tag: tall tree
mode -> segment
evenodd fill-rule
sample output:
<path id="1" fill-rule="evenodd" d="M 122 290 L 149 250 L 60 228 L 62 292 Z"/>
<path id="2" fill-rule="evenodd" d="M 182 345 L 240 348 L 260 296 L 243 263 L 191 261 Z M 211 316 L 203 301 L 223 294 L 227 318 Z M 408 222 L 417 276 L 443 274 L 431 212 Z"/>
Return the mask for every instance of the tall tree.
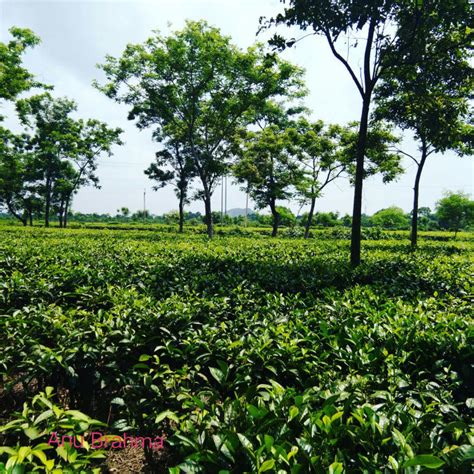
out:
<path id="1" fill-rule="evenodd" d="M 305 237 L 308 237 L 315 206 L 315 202 L 327 185 L 342 176 L 348 177 L 354 185 L 357 167 L 355 159 L 358 143 L 358 134 L 359 126 L 357 122 L 351 122 L 347 126 L 331 125 L 325 130 L 321 121 L 311 125 L 303 119 L 299 121 L 298 127 L 295 134 L 296 142 L 296 149 L 303 169 L 304 177 L 297 185 L 298 193 L 303 202 L 310 202 L 310 209 L 305 226 Z M 400 165 L 401 155 L 391 150 L 400 140 L 384 122 L 373 122 L 368 125 L 367 144 L 365 151 L 365 158 L 364 178 L 370 176 L 381 174 L 384 183 L 390 182 L 397 178 L 403 171 Z"/>
<path id="2" fill-rule="evenodd" d="M 421 177 L 427 159 L 430 155 L 451 150 L 461 155 L 472 155 L 474 148 L 473 108 L 469 100 L 473 97 L 474 83 L 474 70 L 471 65 L 473 33 L 458 31 L 444 24 L 447 20 L 435 9 L 429 17 L 423 17 L 418 28 L 424 33 L 414 46 L 406 51 L 402 61 L 396 66 L 387 68 L 382 82 L 376 91 L 377 108 L 374 116 L 388 120 L 403 130 L 411 131 L 419 145 L 419 157 L 403 151 L 416 164 L 411 225 L 411 248 L 417 247 L 419 194 Z M 406 18 L 405 22 L 410 22 L 411 18 Z"/>
<path id="3" fill-rule="evenodd" d="M 68 115 L 76 109 L 76 104 L 67 98 L 54 99 L 48 92 L 17 101 L 17 110 L 21 123 L 33 131 L 30 141 L 30 147 L 33 152 L 34 158 L 33 166 L 38 172 L 37 178 L 40 183 L 45 203 L 44 218 L 46 227 L 49 227 L 54 181 L 61 177 L 61 160 L 69 146 L 68 137 L 73 128 L 73 121 Z"/>
<path id="4" fill-rule="evenodd" d="M 173 186 L 179 202 L 179 232 L 183 233 L 184 217 L 184 206 L 189 203 L 189 187 L 191 180 L 196 176 L 194 165 L 190 155 L 183 147 L 179 141 L 166 141 L 164 149 L 156 153 L 156 160 L 145 171 L 146 175 L 157 183 L 153 189 L 157 190 L 171 183 Z"/>
<path id="5" fill-rule="evenodd" d="M 277 204 L 277 200 L 287 200 L 293 196 L 295 188 L 303 177 L 303 172 L 298 161 L 292 138 L 294 130 L 285 127 L 285 121 L 271 121 L 259 130 L 243 132 L 242 141 L 238 158 L 233 168 L 233 172 L 238 182 L 243 183 L 246 190 L 259 208 L 269 207 L 273 217 L 272 237 L 276 237 L 281 218 Z"/>
<path id="6" fill-rule="evenodd" d="M 342 127 L 334 126 L 326 127 L 322 121 L 311 123 L 306 118 L 301 118 L 295 124 L 294 129 L 289 131 L 302 173 L 302 178 L 296 185 L 297 194 L 302 204 L 310 204 L 310 208 L 306 218 L 304 238 L 308 238 L 314 215 L 316 201 L 321 195 L 326 186 L 341 176 L 345 172 L 349 162 L 347 155 L 342 153 L 338 147 L 338 138 Z"/>
<path id="7" fill-rule="evenodd" d="M 61 222 L 64 227 L 67 223 L 67 215 L 72 195 L 80 185 L 91 183 L 97 186 L 98 180 L 95 174 L 97 166 L 97 159 L 103 152 L 110 156 L 112 145 L 121 143 L 119 136 L 123 132 L 119 129 L 111 129 L 105 124 L 94 119 L 84 120 L 75 120 L 69 115 L 77 109 L 75 102 L 66 98 L 55 99 L 48 92 L 25 99 L 17 100 L 17 109 L 20 121 L 33 132 L 29 140 L 29 146 L 33 157 L 31 165 L 35 172 L 35 178 L 39 190 L 44 199 L 44 211 L 45 227 L 49 226 L 53 200 L 60 196 Z M 55 192 L 56 185 L 60 188 L 61 192 Z"/>
<path id="8" fill-rule="evenodd" d="M 311 29 L 313 33 L 324 36 L 332 53 L 348 72 L 361 97 L 361 109 L 356 156 L 356 162 L 351 244 L 351 263 L 354 267 L 360 263 L 361 236 L 362 194 L 364 174 L 364 160 L 366 153 L 370 109 L 374 91 L 379 79 L 383 77 L 387 68 L 394 64 L 399 65 L 405 52 L 423 36 L 418 26 L 422 20 L 437 11 L 439 20 L 443 20 L 443 28 L 450 28 L 464 34 L 472 23 L 472 14 L 468 0 L 373 0 L 369 1 L 355 0 L 282 0 L 289 5 L 281 14 L 266 22 L 266 26 L 283 24 L 289 26 L 297 25 L 304 30 Z M 344 37 L 349 46 L 359 45 L 361 55 L 357 54 L 351 58 L 341 51 L 340 44 Z M 281 49 L 296 43 L 294 39 L 287 41 L 280 35 L 275 35 L 272 42 Z"/>
<path id="9" fill-rule="evenodd" d="M 26 225 L 25 206 L 30 210 L 29 215 L 31 223 L 31 213 L 37 203 L 30 192 L 25 188 L 27 170 L 26 161 L 27 156 L 24 149 L 25 137 L 14 134 L 0 126 L 0 204 L 6 207 L 8 211 Z M 35 81 L 34 76 L 22 64 L 23 55 L 27 49 L 35 46 L 41 41 L 31 30 L 13 27 L 9 31 L 13 39 L 6 43 L 0 42 L 0 99 L 11 101 L 15 99 L 19 94 L 34 87 L 46 87 Z M 0 115 L 0 122 L 4 117 Z"/>
<path id="10" fill-rule="evenodd" d="M 258 45 L 242 51 L 232 44 L 230 38 L 222 35 L 218 29 L 210 26 L 204 21 L 193 22 L 188 21 L 184 29 L 165 37 L 157 34 L 141 45 L 128 45 L 120 58 L 107 57 L 105 64 L 101 66 L 108 81 L 105 85 L 97 87 L 109 97 L 130 106 L 129 120 L 136 119 L 138 128 L 152 127 L 156 129 L 155 138 L 186 141 L 181 144 L 189 151 L 201 188 L 197 196 L 204 201 L 208 237 L 213 237 L 211 198 L 220 178 L 227 172 L 234 145 L 233 137 L 238 129 L 252 121 L 255 112 L 268 98 L 276 96 L 299 96 L 303 88 L 300 69 L 267 52 Z"/>
<path id="11" fill-rule="evenodd" d="M 79 119 L 74 122 L 72 133 L 68 137 L 69 142 L 66 150 L 65 159 L 68 159 L 73 171 L 69 173 L 68 184 L 64 192 L 64 212 L 63 227 L 67 226 L 68 214 L 73 194 L 77 192 L 81 186 L 92 184 L 94 187 L 99 188 L 99 180 L 96 174 L 98 164 L 97 160 L 104 155 L 109 157 L 112 156 L 112 147 L 115 145 L 124 145 L 120 137 L 123 132 L 121 128 L 109 128 L 107 124 L 95 119 Z"/>
<path id="12" fill-rule="evenodd" d="M 26 185 L 28 173 L 27 155 L 24 148 L 25 141 L 20 137 L 5 129 L 0 127 L 0 206 L 5 208 L 16 218 L 25 225 L 27 224 L 27 218 L 25 214 L 25 201 L 27 198 L 27 189 Z"/>

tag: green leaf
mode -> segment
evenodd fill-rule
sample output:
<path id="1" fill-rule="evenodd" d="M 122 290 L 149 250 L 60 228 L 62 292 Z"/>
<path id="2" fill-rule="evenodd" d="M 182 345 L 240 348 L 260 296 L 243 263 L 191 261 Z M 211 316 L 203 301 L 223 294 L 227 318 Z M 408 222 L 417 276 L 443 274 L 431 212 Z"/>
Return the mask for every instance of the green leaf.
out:
<path id="1" fill-rule="evenodd" d="M 293 405 L 293 406 L 290 407 L 289 412 L 289 419 L 290 421 L 296 417 L 299 413 L 299 411 L 298 407 L 297 407 Z"/>
<path id="2" fill-rule="evenodd" d="M 247 449 L 249 452 L 253 453 L 253 446 L 251 442 L 249 441 L 247 437 L 240 433 L 237 433 L 238 437 L 243 447 Z"/>
<path id="3" fill-rule="evenodd" d="M 422 466 L 431 469 L 437 469 L 446 463 L 436 456 L 430 455 L 418 455 L 404 463 L 403 467 Z"/>
<path id="4" fill-rule="evenodd" d="M 31 452 L 35 456 L 46 466 L 47 470 L 52 470 L 54 466 L 54 460 L 48 460 L 46 455 L 45 454 L 42 450 L 36 448 Z"/>
<path id="5" fill-rule="evenodd" d="M 41 433 L 34 427 L 30 427 L 32 426 L 25 428 L 23 431 L 28 438 L 32 440 L 36 439 L 41 436 Z"/>
<path id="6" fill-rule="evenodd" d="M 17 462 L 21 464 L 25 459 L 31 452 L 31 448 L 29 447 L 23 446 L 19 448 L 17 456 L 18 461 Z"/>
<path id="7" fill-rule="evenodd" d="M 54 415 L 52 410 L 47 410 L 43 412 L 35 419 L 34 424 L 35 425 L 36 425 L 49 418 Z"/>
<path id="8" fill-rule="evenodd" d="M 173 412 L 169 410 L 166 410 L 157 415 L 155 422 L 157 424 L 159 423 L 166 418 L 170 419 L 174 421 L 179 424 L 179 419 L 177 415 Z"/>
<path id="9" fill-rule="evenodd" d="M 272 446 L 273 446 L 274 442 L 274 438 L 271 436 L 267 434 L 265 434 L 264 437 L 264 443 L 267 450 L 270 451 Z"/>
<path id="10" fill-rule="evenodd" d="M 211 374 L 214 378 L 218 382 L 221 384 L 225 381 L 225 375 L 223 371 L 217 368 L 211 367 L 209 369 Z"/>
<path id="11" fill-rule="evenodd" d="M 10 455 L 11 456 L 15 456 L 17 455 L 17 451 L 14 449 L 10 447 L 4 446 L 0 446 L 0 455 L 4 453 L 6 453 Z"/>
<path id="12" fill-rule="evenodd" d="M 258 471 L 258 473 L 266 472 L 274 468 L 275 463 L 274 459 L 270 459 L 263 462 Z"/>
<path id="13" fill-rule="evenodd" d="M 343 464 L 339 462 L 335 461 L 329 467 L 329 474 L 342 474 L 343 472 Z"/>

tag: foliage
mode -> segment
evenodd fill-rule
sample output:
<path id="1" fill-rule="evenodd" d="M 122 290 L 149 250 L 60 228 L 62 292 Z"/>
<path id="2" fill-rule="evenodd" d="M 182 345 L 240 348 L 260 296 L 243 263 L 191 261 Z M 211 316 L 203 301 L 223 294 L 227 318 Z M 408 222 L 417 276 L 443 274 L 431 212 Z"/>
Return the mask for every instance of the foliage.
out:
<path id="1" fill-rule="evenodd" d="M 408 217 L 402 209 L 398 207 L 393 206 L 388 208 L 377 211 L 372 217 L 373 224 L 382 228 L 389 229 L 404 229 L 408 227 Z"/>
<path id="2" fill-rule="evenodd" d="M 24 126 L 31 130 L 32 136 L 23 135 L 23 148 L 29 150 L 30 172 L 24 177 L 20 187 L 22 192 L 29 191 L 38 199 L 44 201 L 45 226 L 49 226 L 50 213 L 54 206 L 58 209 L 60 221 L 65 226 L 72 196 L 80 186 L 90 183 L 98 187 L 98 178 L 95 173 L 99 156 L 103 154 L 112 155 L 111 149 L 114 144 L 122 144 L 120 139 L 121 129 L 111 129 L 104 123 L 94 119 L 82 120 L 75 120 L 70 115 L 77 110 L 76 102 L 66 98 L 55 99 L 49 92 L 18 100 L 16 106 L 20 120 Z"/>
<path id="3" fill-rule="evenodd" d="M 273 228 L 272 235 L 276 237 L 281 218 L 278 208 L 277 201 L 282 200 L 287 200 L 292 197 L 294 188 L 301 182 L 303 175 L 296 153 L 293 148 L 292 129 L 288 127 L 288 122 L 283 118 L 286 112 L 279 108 L 276 120 L 271 115 L 259 130 L 245 132 L 239 148 L 239 155 L 237 161 L 233 167 L 233 172 L 238 182 L 244 184 L 244 188 L 252 198 L 258 208 L 270 207 L 273 218 Z"/>
<path id="4" fill-rule="evenodd" d="M 12 27 L 9 31 L 13 38 L 7 43 L 0 43 L 0 99 L 10 100 L 14 100 L 18 94 L 34 87 L 41 86 L 34 79 L 33 75 L 26 69 L 22 65 L 22 56 L 28 48 L 36 46 L 40 41 L 38 37 L 30 30 L 25 28 Z"/>
<path id="5" fill-rule="evenodd" d="M 210 243 L 204 235 L 135 230 L 58 230 L 2 226 L 0 244 L 0 367 L 4 425 L 15 419 L 10 408 L 32 399 L 38 391 L 50 385 L 67 397 L 70 407 L 99 419 L 109 418 L 113 432 L 131 431 L 146 434 L 165 432 L 168 464 L 176 472 L 260 471 L 309 472 L 345 471 L 393 472 L 437 466 L 447 472 L 469 473 L 473 457 L 472 402 L 470 389 L 472 378 L 472 302 L 472 234 L 457 242 L 422 240 L 418 254 L 412 254 L 402 234 L 384 233 L 384 239 L 364 241 L 364 264 L 352 271 L 345 258 L 349 243 L 321 231 L 315 240 L 256 238 L 258 229 L 248 236 L 219 235 Z M 14 388 L 21 384 L 25 389 L 19 394 Z"/>
<path id="6" fill-rule="evenodd" d="M 471 65 L 473 32 L 466 28 L 463 22 L 469 25 L 474 19 L 474 11 L 468 2 L 443 2 L 442 8 L 438 1 L 429 1 L 423 2 L 423 8 L 430 12 L 421 17 L 417 28 L 422 34 L 413 47 L 405 49 L 402 61 L 395 61 L 386 69 L 383 79 L 376 92 L 377 107 L 375 116 L 389 121 L 403 130 L 410 130 L 418 142 L 419 156 L 403 152 L 416 163 L 417 171 L 415 175 L 411 238 L 413 248 L 417 246 L 419 192 L 421 177 L 427 158 L 432 154 L 452 150 L 461 155 L 472 155 L 474 148 L 473 110 L 470 101 L 474 84 L 474 70 Z M 413 19 L 410 15 L 404 16 L 402 11 L 400 29 L 400 35 L 410 35 Z"/>
<path id="7" fill-rule="evenodd" d="M 220 177 L 227 173 L 229 161 L 235 146 L 234 136 L 240 128 L 254 121 L 255 116 L 270 98 L 279 96 L 286 97 L 298 97 L 303 94 L 302 71 L 297 67 L 265 51 L 260 44 L 242 51 L 232 44 L 230 38 L 222 35 L 218 29 L 210 26 L 204 21 L 188 21 L 183 29 L 165 37 L 157 33 L 141 45 L 128 45 L 120 58 L 107 57 L 105 63 L 101 67 L 106 74 L 107 84 L 97 87 L 112 99 L 130 106 L 129 119 L 135 119 L 139 128 L 154 127 L 154 138 L 160 141 L 170 141 L 172 145 L 179 143 L 183 153 L 190 159 L 201 186 L 197 198 L 203 198 L 209 237 L 213 235 L 211 198 Z"/>
<path id="8" fill-rule="evenodd" d="M 452 230 L 457 234 L 458 231 L 463 228 L 468 228 L 474 224 L 474 203 L 467 194 L 448 192 L 445 197 L 439 200 L 436 207 L 436 211 L 439 221 L 441 227 Z"/>
<path id="9" fill-rule="evenodd" d="M 14 474 L 28 472 L 63 472 L 64 468 L 80 473 L 90 472 L 99 473 L 101 469 L 97 467 L 97 461 L 105 457 L 105 450 L 92 448 L 87 440 L 87 435 L 92 431 L 102 429 L 106 425 L 76 410 L 65 410 L 53 401 L 53 387 L 46 387 L 45 391 L 39 393 L 32 398 L 31 403 L 25 403 L 21 412 L 12 414 L 13 419 L 4 425 L 0 427 L 0 435 L 6 445 L 0 446 L 0 467 L 3 472 Z M 1 462 L 6 457 L 6 463 Z"/>

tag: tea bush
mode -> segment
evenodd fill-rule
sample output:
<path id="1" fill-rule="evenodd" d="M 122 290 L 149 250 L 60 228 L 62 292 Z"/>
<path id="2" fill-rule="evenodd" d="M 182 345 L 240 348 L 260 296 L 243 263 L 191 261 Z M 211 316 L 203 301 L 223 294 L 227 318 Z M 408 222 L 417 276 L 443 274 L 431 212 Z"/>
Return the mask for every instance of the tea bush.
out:
<path id="1" fill-rule="evenodd" d="M 289 236 L 279 239 L 229 232 L 210 242 L 200 234 L 184 235 L 143 230 L 49 229 L 22 229 L 8 226 L 0 229 L 0 408 L 0 426 L 23 426 L 22 403 L 38 403 L 38 393 L 54 387 L 57 405 L 108 423 L 110 431 L 149 435 L 166 433 L 166 456 L 155 467 L 156 472 L 338 472 L 472 472 L 474 430 L 471 422 L 474 409 L 472 303 L 473 239 L 446 242 L 424 239 L 417 253 L 410 253 L 406 239 L 379 237 L 363 242 L 363 265 L 353 271 L 347 263 L 349 243 L 345 239 L 315 238 L 309 241 Z M 38 469 L 49 470 L 39 457 L 17 458 L 6 448 L 0 448 L 0 463 L 30 469 L 36 458 Z M 19 446 L 34 450 L 33 440 L 14 438 L 0 427 L 0 443 L 15 451 Z M 79 452 L 84 473 L 101 468 L 101 459 Z M 64 466 L 60 452 L 47 459 Z M 147 450 L 148 463 L 157 462 Z"/>

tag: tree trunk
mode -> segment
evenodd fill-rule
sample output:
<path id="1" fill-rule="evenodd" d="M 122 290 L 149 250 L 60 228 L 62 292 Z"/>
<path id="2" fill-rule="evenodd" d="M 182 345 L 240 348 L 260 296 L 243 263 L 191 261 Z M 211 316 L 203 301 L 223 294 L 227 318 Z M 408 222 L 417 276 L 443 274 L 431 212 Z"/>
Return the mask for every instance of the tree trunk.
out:
<path id="1" fill-rule="evenodd" d="M 207 234 L 210 239 L 212 239 L 214 231 L 213 226 L 212 216 L 211 203 L 211 197 L 208 191 L 206 189 L 205 192 L 204 198 L 205 210 L 205 220 L 207 228 Z"/>
<path id="2" fill-rule="evenodd" d="M 412 249 L 415 249 L 417 245 L 418 229 L 418 218 L 419 196 L 419 186 L 422 172 L 427 156 L 427 148 L 425 143 L 423 140 L 422 151 L 422 156 L 417 170 L 414 187 L 414 197 L 412 214 L 411 231 L 411 245 Z"/>
<path id="3" fill-rule="evenodd" d="M 351 264 L 354 268 L 359 265 L 361 261 L 361 225 L 362 203 L 362 197 L 364 173 L 364 161 L 366 148 L 371 92 L 366 92 L 363 99 L 363 105 L 360 122 L 356 159 L 356 168 L 352 223 L 351 242 Z"/>
<path id="4" fill-rule="evenodd" d="M 310 227 L 311 227 L 313 217 L 314 213 L 315 205 L 316 198 L 313 197 L 311 200 L 311 205 L 306 224 L 304 238 L 307 239 L 309 238 Z"/>
<path id="5" fill-rule="evenodd" d="M 64 212 L 63 223 L 63 227 L 66 228 L 68 221 L 68 220 L 69 205 L 71 197 L 70 195 L 66 198 L 65 203 Z"/>
<path id="6" fill-rule="evenodd" d="M 45 207 L 45 227 L 49 227 L 50 208 L 51 206 L 51 180 L 49 176 L 48 176 L 46 180 L 46 186 Z"/>
<path id="7" fill-rule="evenodd" d="M 182 191 L 180 192 L 179 205 L 179 233 L 183 233 L 184 219 L 184 196 Z"/>
<path id="8" fill-rule="evenodd" d="M 13 216 L 22 222 L 22 223 L 25 227 L 27 224 L 27 219 L 18 214 L 14 211 L 12 206 L 11 206 L 10 202 L 7 201 L 7 205 L 8 209 Z"/>
<path id="9" fill-rule="evenodd" d="M 276 205 L 275 200 L 271 200 L 270 206 L 273 218 L 272 234 L 271 235 L 272 237 L 276 237 L 277 235 L 279 225 L 280 221 L 280 215 L 276 208 Z"/>
<path id="10" fill-rule="evenodd" d="M 64 201 L 62 198 L 60 205 L 58 216 L 59 220 L 59 227 L 62 228 L 63 226 L 64 208 Z"/>
<path id="11" fill-rule="evenodd" d="M 25 204 L 25 208 L 26 218 L 25 218 L 31 227 L 33 225 L 32 222 L 32 208 L 30 204 L 27 200 L 27 204 Z"/>

